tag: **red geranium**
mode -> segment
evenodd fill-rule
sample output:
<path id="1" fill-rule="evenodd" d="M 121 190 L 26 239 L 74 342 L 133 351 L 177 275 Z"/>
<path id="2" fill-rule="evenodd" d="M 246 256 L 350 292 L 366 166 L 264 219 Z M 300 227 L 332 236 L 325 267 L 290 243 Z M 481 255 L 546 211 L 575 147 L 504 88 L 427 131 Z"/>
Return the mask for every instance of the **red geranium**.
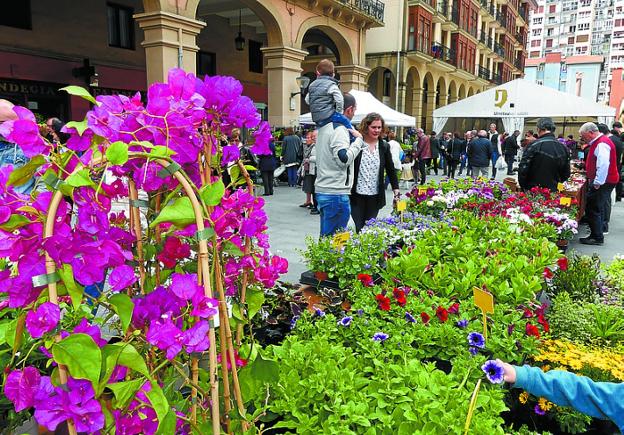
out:
<path id="1" fill-rule="evenodd" d="M 393 290 L 393 294 L 399 306 L 403 307 L 405 306 L 407 301 L 406 302 L 405 292 L 402 290 L 398 290 L 400 289 L 396 288 Z"/>
<path id="2" fill-rule="evenodd" d="M 534 325 L 527 323 L 526 328 L 526 333 L 528 336 L 532 336 L 537 338 L 541 338 L 540 337 L 539 329 Z"/>
<path id="3" fill-rule="evenodd" d="M 440 321 L 444 323 L 445 322 L 448 320 L 448 312 L 444 307 L 438 306 L 438 307 L 436 310 L 436 315 Z"/>
<path id="4" fill-rule="evenodd" d="M 373 285 L 373 279 L 371 275 L 367 274 L 358 274 L 357 277 L 358 280 L 365 286 L 369 287 Z"/>
<path id="5" fill-rule="evenodd" d="M 389 311 L 390 309 L 390 302 L 391 302 L 389 298 L 381 294 L 377 294 L 376 297 L 376 301 L 377 299 L 379 309 L 383 310 L 384 311 Z"/>
<path id="6" fill-rule="evenodd" d="M 428 324 L 430 320 L 430 316 L 424 312 L 423 311 L 420 315 L 421 319 L 424 324 Z"/>
<path id="7" fill-rule="evenodd" d="M 569 270 L 568 269 L 568 261 L 567 257 L 562 257 L 564 258 L 560 258 L 557 262 L 557 264 L 560 270 L 565 271 Z"/>
<path id="8" fill-rule="evenodd" d="M 546 280 L 548 280 L 552 279 L 554 275 L 552 271 L 548 268 L 546 268 L 548 267 L 544 268 L 543 275 Z"/>

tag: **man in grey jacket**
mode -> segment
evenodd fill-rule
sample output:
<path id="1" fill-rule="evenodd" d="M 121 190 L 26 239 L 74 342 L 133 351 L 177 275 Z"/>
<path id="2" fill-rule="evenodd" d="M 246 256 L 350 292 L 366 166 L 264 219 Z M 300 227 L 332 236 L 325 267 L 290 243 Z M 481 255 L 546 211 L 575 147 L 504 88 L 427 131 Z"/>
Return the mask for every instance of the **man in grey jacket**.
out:
<path id="1" fill-rule="evenodd" d="M 350 133 L 354 136 L 361 137 L 360 133 L 353 129 L 349 130 L 344 126 L 337 123 L 330 123 L 318 129 L 318 136 L 316 146 L 316 163 L 317 175 L 315 183 L 315 195 L 317 200 L 321 223 L 320 236 L 331 235 L 347 227 L 351 212 L 349 198 L 353 183 L 353 176 L 354 172 L 353 163 L 360 151 L 359 147 L 350 140 Z M 349 94 L 344 94 L 344 115 L 349 119 L 353 118 L 356 108 L 355 98 Z"/>

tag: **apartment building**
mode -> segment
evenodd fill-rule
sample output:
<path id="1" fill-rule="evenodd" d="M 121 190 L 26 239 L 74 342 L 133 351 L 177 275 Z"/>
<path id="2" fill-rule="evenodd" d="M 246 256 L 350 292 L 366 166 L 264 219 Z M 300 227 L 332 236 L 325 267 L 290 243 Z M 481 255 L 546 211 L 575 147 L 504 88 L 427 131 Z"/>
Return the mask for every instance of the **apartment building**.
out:
<path id="1" fill-rule="evenodd" d="M 418 126 L 431 129 L 433 110 L 437 108 L 482 91 L 490 87 L 522 76 L 525 62 L 529 10 L 538 6 L 535 0 L 385 0 L 385 26 L 368 30 L 366 42 L 366 62 L 371 71 L 368 80 L 368 89 L 380 99 L 404 112 L 416 117 Z"/>
<path id="2" fill-rule="evenodd" d="M 604 66 L 600 74 L 597 101 L 608 101 L 612 77 L 612 69 L 624 67 L 624 0 L 538 0 L 538 7 L 529 15 L 530 29 L 527 49 L 530 58 L 542 58 L 548 54 L 557 52 L 566 57 L 575 56 L 604 56 Z"/>

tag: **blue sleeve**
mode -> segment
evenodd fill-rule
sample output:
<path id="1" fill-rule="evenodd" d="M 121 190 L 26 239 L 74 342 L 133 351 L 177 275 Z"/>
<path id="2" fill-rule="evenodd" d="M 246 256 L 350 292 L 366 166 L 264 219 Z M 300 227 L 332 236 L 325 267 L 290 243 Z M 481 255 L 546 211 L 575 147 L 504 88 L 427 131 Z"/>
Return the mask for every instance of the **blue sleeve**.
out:
<path id="1" fill-rule="evenodd" d="M 624 383 L 595 382 L 585 376 L 578 376 L 572 373 L 560 370 L 552 370 L 545 373 L 540 369 L 526 365 L 522 367 L 515 367 L 516 373 L 516 382 L 513 386 L 517 388 L 521 388 L 536 396 L 544 397 L 557 405 L 573 407 L 581 412 L 594 417 L 612 420 L 624 433 Z"/>
<path id="2" fill-rule="evenodd" d="M 348 161 L 347 149 L 340 149 L 337 154 L 338 154 L 338 157 L 342 163 L 347 163 Z"/>

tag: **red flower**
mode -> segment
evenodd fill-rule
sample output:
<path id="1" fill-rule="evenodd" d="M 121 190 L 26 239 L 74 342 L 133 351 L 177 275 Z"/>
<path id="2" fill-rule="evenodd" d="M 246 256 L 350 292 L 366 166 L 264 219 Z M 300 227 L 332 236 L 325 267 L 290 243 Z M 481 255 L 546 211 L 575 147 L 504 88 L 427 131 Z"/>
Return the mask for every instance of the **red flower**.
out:
<path id="1" fill-rule="evenodd" d="M 448 309 L 448 313 L 453 314 L 458 314 L 459 312 L 459 303 L 453 303 Z"/>
<path id="2" fill-rule="evenodd" d="M 537 320 L 538 322 L 543 328 L 545 332 L 549 332 L 549 324 L 542 313 L 541 312 L 538 316 Z"/>
<path id="3" fill-rule="evenodd" d="M 371 275 L 367 274 L 358 274 L 357 277 L 358 280 L 365 286 L 369 287 L 373 285 L 373 279 Z"/>
<path id="4" fill-rule="evenodd" d="M 560 270 L 565 271 L 567 271 L 568 267 L 568 261 L 567 257 L 561 257 L 557 262 L 557 264 Z"/>
<path id="5" fill-rule="evenodd" d="M 538 338 L 540 337 L 540 334 L 538 328 L 534 325 L 527 323 L 526 328 L 526 333 L 528 336 L 532 336 Z"/>
<path id="6" fill-rule="evenodd" d="M 399 306 L 403 307 L 405 306 L 407 301 L 406 302 L 405 292 L 402 290 L 398 290 L 400 289 L 396 288 L 393 290 L 393 294 Z"/>
<path id="7" fill-rule="evenodd" d="M 523 317 L 525 318 L 529 318 L 533 317 L 533 312 L 529 309 L 524 309 L 524 312 Z"/>
<path id="8" fill-rule="evenodd" d="M 377 294 L 376 297 L 376 301 L 377 299 L 379 309 L 383 310 L 384 311 L 389 311 L 390 309 L 390 299 L 387 297 L 381 294 Z"/>
<path id="9" fill-rule="evenodd" d="M 436 315 L 441 322 L 443 323 L 447 321 L 448 317 L 448 311 L 443 307 L 439 306 L 436 310 Z"/>
<path id="10" fill-rule="evenodd" d="M 420 315 L 421 319 L 424 324 L 428 324 L 430 320 L 430 316 L 424 312 L 423 311 Z"/>
<path id="11" fill-rule="evenodd" d="M 548 268 L 546 268 L 548 267 L 544 268 L 543 275 L 546 280 L 548 280 L 552 279 L 554 275 L 552 271 Z"/>
<path id="12" fill-rule="evenodd" d="M 190 254 L 190 245 L 181 242 L 180 238 L 170 237 L 165 242 L 162 251 L 155 257 L 161 262 L 162 262 L 165 268 L 171 269 L 175 267 L 179 259 L 187 258 Z"/>

